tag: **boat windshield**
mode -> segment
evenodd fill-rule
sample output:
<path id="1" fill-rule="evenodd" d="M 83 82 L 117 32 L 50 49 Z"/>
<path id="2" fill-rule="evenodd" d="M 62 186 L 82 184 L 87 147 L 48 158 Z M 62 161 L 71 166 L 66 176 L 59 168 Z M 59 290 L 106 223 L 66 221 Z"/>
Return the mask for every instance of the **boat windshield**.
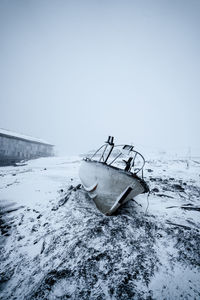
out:
<path id="1" fill-rule="evenodd" d="M 134 174 L 141 172 L 143 178 L 143 169 L 145 164 L 145 160 L 141 153 L 135 150 L 133 145 L 115 145 L 114 143 L 114 139 L 113 137 L 109 137 L 107 141 L 92 155 L 89 157 L 87 157 L 88 160 L 92 160 L 96 161 L 101 162 L 108 165 L 117 167 L 118 168 Z"/>

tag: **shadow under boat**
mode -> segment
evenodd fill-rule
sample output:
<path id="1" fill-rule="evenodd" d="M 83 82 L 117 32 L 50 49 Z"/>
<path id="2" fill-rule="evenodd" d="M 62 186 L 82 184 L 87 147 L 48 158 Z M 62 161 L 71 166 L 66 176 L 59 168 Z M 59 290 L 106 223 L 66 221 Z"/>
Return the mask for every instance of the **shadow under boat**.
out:
<path id="1" fill-rule="evenodd" d="M 90 157 L 84 158 L 79 169 L 79 176 L 83 186 L 95 203 L 97 208 L 105 215 L 111 215 L 123 204 L 129 200 L 132 199 L 139 194 L 149 192 L 149 188 L 143 177 L 143 169 L 146 161 L 140 152 L 134 150 L 134 146 L 130 145 L 114 145 L 114 137 L 109 136 L 107 141 Z M 141 173 L 141 177 L 137 174 Z"/>

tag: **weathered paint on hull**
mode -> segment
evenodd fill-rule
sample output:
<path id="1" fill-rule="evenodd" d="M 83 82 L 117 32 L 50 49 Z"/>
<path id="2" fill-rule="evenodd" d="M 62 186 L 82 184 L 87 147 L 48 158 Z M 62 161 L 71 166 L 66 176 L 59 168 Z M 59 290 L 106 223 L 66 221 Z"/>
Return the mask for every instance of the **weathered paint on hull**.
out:
<path id="1" fill-rule="evenodd" d="M 111 214 L 122 204 L 133 198 L 137 195 L 148 191 L 148 187 L 143 180 L 129 172 L 124 171 L 100 162 L 88 160 L 83 160 L 79 171 L 79 175 L 83 185 L 85 189 L 89 195 L 94 201 L 97 207 L 102 213 L 107 214 Z"/>

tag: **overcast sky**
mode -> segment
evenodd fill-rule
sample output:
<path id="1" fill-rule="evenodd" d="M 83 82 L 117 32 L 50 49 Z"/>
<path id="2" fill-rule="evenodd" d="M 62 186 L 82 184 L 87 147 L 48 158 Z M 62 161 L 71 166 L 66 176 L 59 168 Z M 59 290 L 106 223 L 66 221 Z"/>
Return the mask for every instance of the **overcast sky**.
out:
<path id="1" fill-rule="evenodd" d="M 158 0 L 118 1 L 100 0 L 96 1 L 24 0 L 0 0 L 0 127 L 44 139 L 58 146 L 62 153 L 70 154 L 82 152 L 95 147 L 104 142 L 108 134 L 115 136 L 118 142 L 133 143 L 139 146 L 167 149 L 172 148 L 196 149 L 200 147 L 200 0 Z"/>

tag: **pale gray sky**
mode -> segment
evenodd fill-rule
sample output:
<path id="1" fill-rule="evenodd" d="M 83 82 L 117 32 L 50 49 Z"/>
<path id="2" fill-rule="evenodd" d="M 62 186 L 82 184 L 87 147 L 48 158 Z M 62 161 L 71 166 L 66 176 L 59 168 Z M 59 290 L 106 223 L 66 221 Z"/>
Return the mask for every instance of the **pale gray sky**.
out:
<path id="1" fill-rule="evenodd" d="M 0 0 L 0 127 L 41 138 L 53 143 L 64 153 L 69 154 L 82 152 L 101 144 L 106 138 L 108 134 L 116 136 L 118 141 L 151 147 L 172 148 L 200 148 L 200 140 L 199 136 L 200 122 L 200 0 L 179 0 L 97 1 L 23 0 Z"/>

